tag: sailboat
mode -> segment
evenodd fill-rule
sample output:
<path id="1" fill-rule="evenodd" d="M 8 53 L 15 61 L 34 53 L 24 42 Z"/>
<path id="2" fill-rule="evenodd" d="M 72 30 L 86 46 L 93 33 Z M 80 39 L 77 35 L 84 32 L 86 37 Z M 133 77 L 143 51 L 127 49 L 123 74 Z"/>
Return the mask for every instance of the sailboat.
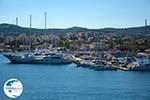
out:
<path id="1" fill-rule="evenodd" d="M 15 53 L 4 53 L 2 54 L 12 62 L 10 63 L 23 64 L 68 64 L 72 63 L 71 60 L 70 60 L 62 54 L 60 53 L 54 52 L 50 52 L 50 51 L 46 49 L 42 50 L 34 50 L 34 52 L 31 52 L 31 24 L 32 17 L 30 14 L 30 43 L 29 50 L 30 52 L 25 52 L 27 53 L 21 52 L 17 52 L 17 48 Z M 45 14 L 45 30 L 46 28 L 46 12 Z M 18 23 L 18 19 L 17 18 L 16 23 Z M 49 51 L 48 53 L 46 52 Z"/>

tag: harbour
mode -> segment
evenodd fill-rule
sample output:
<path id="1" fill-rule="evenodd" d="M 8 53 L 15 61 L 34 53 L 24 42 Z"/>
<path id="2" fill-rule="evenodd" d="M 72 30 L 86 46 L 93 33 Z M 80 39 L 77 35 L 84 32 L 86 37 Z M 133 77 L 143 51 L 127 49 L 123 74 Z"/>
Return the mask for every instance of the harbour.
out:
<path id="1" fill-rule="evenodd" d="M 148 54 L 142 55 L 132 56 L 118 56 L 118 55 L 123 55 L 121 54 L 125 52 L 119 52 L 119 54 L 118 53 L 118 52 L 114 54 L 109 52 L 103 53 L 98 53 L 97 52 L 98 56 L 92 53 L 84 53 L 86 52 L 80 53 L 81 52 L 69 54 L 68 51 L 63 52 L 63 51 L 58 50 L 57 48 L 52 48 L 56 51 L 48 50 L 50 49 L 38 50 L 37 49 L 33 52 L 23 52 L 7 53 L 3 53 L 1 54 L 11 62 L 9 63 L 20 64 L 75 64 L 77 68 L 78 67 L 83 67 L 91 69 L 100 70 L 114 70 L 133 71 L 150 71 L 150 55 Z"/>
<path id="2" fill-rule="evenodd" d="M 132 34 L 129 35 L 134 39 L 135 39 L 134 42 L 128 42 L 131 38 L 126 34 L 122 34 L 107 32 L 99 31 L 91 29 L 85 29 L 83 33 L 82 28 L 76 27 L 71 28 L 65 33 L 60 35 L 60 33 L 56 35 L 52 34 L 50 30 L 54 30 L 52 29 L 47 29 L 47 12 L 44 13 L 45 23 L 45 29 L 39 31 L 41 32 L 39 36 L 44 38 L 40 42 L 37 33 L 31 34 L 33 33 L 32 22 L 32 15 L 30 15 L 30 22 L 28 30 L 28 38 L 24 33 L 24 35 L 20 33 L 19 37 L 17 33 L 18 33 L 17 28 L 14 32 L 15 35 L 10 35 L 9 39 L 4 37 L 3 32 L 0 32 L 1 34 L 1 39 L 3 43 L 1 44 L 9 44 L 6 46 L 2 46 L 0 51 L 2 52 L 2 55 L 6 57 L 11 63 L 20 64 L 70 64 L 74 63 L 77 67 L 87 67 L 91 69 L 100 70 L 112 70 L 135 71 L 150 71 L 150 54 L 149 35 L 145 33 L 143 37 L 140 33 L 140 35 L 136 35 L 136 37 L 132 36 Z M 12 26 L 8 24 L 1 24 L 2 28 L 4 27 L 4 31 L 6 26 L 8 27 Z M 20 28 L 18 25 L 18 17 L 16 17 L 16 25 L 11 25 Z M 148 28 L 147 24 L 145 24 L 144 28 Z M 17 43 L 22 41 L 23 45 Z M 20 39 L 20 35 L 24 36 Z M 24 41 L 23 42 L 24 38 L 27 41 Z M 73 32 L 75 30 L 78 32 Z M 31 37 L 34 36 L 34 39 Z M 125 32 L 125 30 L 121 31 Z M 12 38 L 12 41 L 8 41 L 11 40 Z M 144 39 L 144 41 L 141 40 Z M 8 45 L 9 48 L 7 48 Z M 77 30 L 80 29 L 79 31 Z M 88 31 L 91 30 L 90 32 Z M 47 34 L 49 33 L 50 35 Z"/>
<path id="3" fill-rule="evenodd" d="M 0 20 L 0 100 L 79 100 L 150 100 L 150 18 L 150 5 L 150 0 L 114 0 L 110 1 L 104 0 L 32 0 L 0 0 L 0 8 L 1 13 Z"/>
<path id="4" fill-rule="evenodd" d="M 13 77 L 17 78 L 21 80 L 24 86 L 24 90 L 23 94 L 19 97 L 15 99 L 18 100 L 30 100 L 28 99 L 37 100 L 37 99 L 44 100 L 66 100 L 66 98 L 70 100 L 103 100 L 135 100 L 149 100 L 150 90 L 149 83 L 150 85 L 150 79 L 149 81 L 150 73 L 148 72 L 143 71 L 145 72 L 137 71 L 139 72 L 127 71 L 119 71 L 121 70 L 113 71 L 97 71 L 92 69 L 80 67 L 76 67 L 76 65 L 74 64 L 61 65 L 39 64 L 11 64 L 9 60 L 4 57 L 5 56 L 0 55 L 0 80 L 1 78 L 0 85 L 0 90 L 2 90 L 3 85 L 6 80 Z M 1 99 L 5 99 L 9 100 L 10 98 L 6 97 L 6 95 L 2 92 L 4 91 L 0 91 L 0 95 Z"/>

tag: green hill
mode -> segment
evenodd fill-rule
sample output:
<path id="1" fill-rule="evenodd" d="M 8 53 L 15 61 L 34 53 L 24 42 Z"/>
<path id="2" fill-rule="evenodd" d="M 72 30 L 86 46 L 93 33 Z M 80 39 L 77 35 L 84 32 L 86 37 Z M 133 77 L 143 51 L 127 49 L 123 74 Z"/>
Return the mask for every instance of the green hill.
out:
<path id="1" fill-rule="evenodd" d="M 138 34 L 150 34 L 150 26 L 145 27 L 143 26 L 141 27 L 125 28 L 111 28 L 95 29 L 90 29 L 79 27 L 75 27 L 64 29 L 42 29 L 32 28 L 31 31 L 33 35 L 33 33 L 36 34 L 62 34 L 62 33 L 64 34 L 70 32 L 90 32 L 88 31 L 95 32 L 109 33 L 120 34 L 133 34 L 131 35 Z M 11 24 L 0 24 L 0 33 L 2 33 L 12 35 L 18 33 L 16 34 L 20 34 L 24 33 L 29 34 L 30 30 L 29 28 L 18 26 Z"/>

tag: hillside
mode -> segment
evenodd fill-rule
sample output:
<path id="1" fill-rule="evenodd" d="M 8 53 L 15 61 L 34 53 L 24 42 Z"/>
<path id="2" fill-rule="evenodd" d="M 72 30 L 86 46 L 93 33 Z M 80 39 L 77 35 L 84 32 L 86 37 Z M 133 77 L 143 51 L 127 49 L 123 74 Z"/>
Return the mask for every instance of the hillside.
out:
<path id="1" fill-rule="evenodd" d="M 121 34 L 150 34 L 150 26 L 145 27 L 143 26 L 144 27 L 140 27 L 126 28 L 111 28 L 95 29 L 90 29 L 79 27 L 75 27 L 64 29 L 49 29 L 45 30 L 43 29 L 39 29 L 33 28 L 31 29 L 32 33 L 41 34 L 59 34 L 71 32 L 86 32 L 90 31 L 95 32 L 110 33 Z M 28 34 L 30 31 L 30 29 L 25 27 L 18 26 L 11 24 L 0 24 L 0 33 L 2 33 L 12 35 L 17 33 L 18 34 L 24 33 Z"/>

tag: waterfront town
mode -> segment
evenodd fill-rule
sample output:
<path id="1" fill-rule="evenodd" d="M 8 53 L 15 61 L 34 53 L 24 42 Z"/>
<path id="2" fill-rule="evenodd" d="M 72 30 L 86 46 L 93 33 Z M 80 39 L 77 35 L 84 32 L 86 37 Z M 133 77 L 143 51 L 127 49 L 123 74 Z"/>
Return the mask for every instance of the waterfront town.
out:
<path id="1" fill-rule="evenodd" d="M 29 35 L 29 34 L 24 33 L 14 34 L 8 34 L 1 32 L 0 35 L 0 51 L 3 52 L 12 52 L 16 51 L 20 52 L 25 51 L 33 51 L 36 49 L 40 50 L 45 49 L 50 50 L 61 51 L 61 53 L 69 55 L 67 58 L 78 65 L 79 66 L 91 68 L 98 70 L 115 70 L 119 69 L 124 70 L 150 70 L 150 34 L 144 33 L 146 34 L 119 34 L 108 32 L 88 31 L 84 31 L 53 34 L 52 33 L 40 34 L 33 33 Z M 77 29 L 80 27 L 74 27 L 71 29 Z"/>
<path id="2" fill-rule="evenodd" d="M 21 100 L 150 100 L 150 0 L 0 0 L 0 68 L 0 100 L 8 100 L 12 99 Z"/>

